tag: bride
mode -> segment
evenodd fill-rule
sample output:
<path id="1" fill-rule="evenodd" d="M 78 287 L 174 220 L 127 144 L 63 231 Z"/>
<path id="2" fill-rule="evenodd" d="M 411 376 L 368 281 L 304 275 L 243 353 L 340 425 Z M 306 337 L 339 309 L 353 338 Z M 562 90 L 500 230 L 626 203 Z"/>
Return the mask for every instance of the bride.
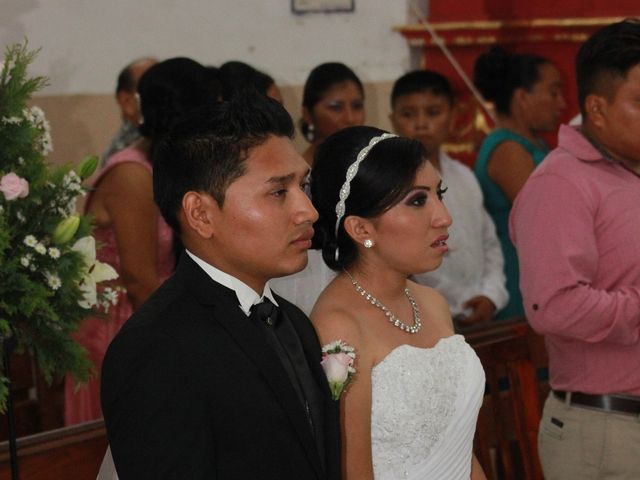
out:
<path id="1" fill-rule="evenodd" d="M 449 309 L 443 297 L 434 290 L 407 280 L 410 275 L 437 269 L 447 251 L 447 230 L 452 220 L 441 200 L 445 192 L 438 173 L 426 159 L 420 142 L 395 136 L 371 127 L 352 127 L 334 134 L 318 150 L 312 175 L 311 196 L 321 217 L 315 226 L 325 262 L 339 274 L 323 292 L 313 310 L 311 317 L 323 344 L 340 339 L 356 349 L 356 372 L 342 397 L 343 472 L 346 479 L 486 479 L 482 469 L 471 452 L 477 417 L 484 390 L 484 373 L 476 355 L 460 335 L 454 335 Z"/>

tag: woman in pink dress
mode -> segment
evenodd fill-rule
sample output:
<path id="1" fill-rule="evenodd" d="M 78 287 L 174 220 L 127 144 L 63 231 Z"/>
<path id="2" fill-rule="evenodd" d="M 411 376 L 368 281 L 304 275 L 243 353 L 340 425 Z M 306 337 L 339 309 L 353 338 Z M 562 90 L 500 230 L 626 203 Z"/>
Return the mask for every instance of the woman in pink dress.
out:
<path id="1" fill-rule="evenodd" d="M 152 167 L 150 156 L 154 139 L 170 130 L 173 125 L 192 110 L 217 97 L 217 92 L 213 90 L 205 67 L 188 58 L 175 58 L 156 64 L 144 74 L 138 85 L 143 119 L 140 129 L 143 138 L 129 147 L 114 154 L 97 176 L 86 202 L 85 211 L 93 216 L 96 227 L 94 234 L 99 248 L 97 258 L 112 265 L 120 275 L 119 281 L 126 292 L 110 310 L 107 318 L 92 318 L 85 321 L 74 337 L 86 348 L 95 367 L 95 374 L 89 382 L 78 386 L 70 375 L 65 380 L 65 424 L 69 425 L 101 418 L 100 391 L 100 374 L 103 357 L 110 342 L 126 320 L 172 272 L 175 264 L 173 237 L 172 229 L 164 222 L 153 200 Z"/>

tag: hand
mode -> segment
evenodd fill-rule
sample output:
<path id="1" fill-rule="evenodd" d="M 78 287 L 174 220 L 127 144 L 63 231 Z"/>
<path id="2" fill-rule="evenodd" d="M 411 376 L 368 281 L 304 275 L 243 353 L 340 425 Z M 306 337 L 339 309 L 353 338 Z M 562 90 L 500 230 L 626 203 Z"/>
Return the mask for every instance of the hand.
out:
<path id="1" fill-rule="evenodd" d="M 464 318 L 463 323 L 474 323 L 485 322 L 491 320 L 496 309 L 495 305 L 488 297 L 481 295 L 472 298 L 463 303 L 463 307 L 471 309 L 474 312 Z"/>

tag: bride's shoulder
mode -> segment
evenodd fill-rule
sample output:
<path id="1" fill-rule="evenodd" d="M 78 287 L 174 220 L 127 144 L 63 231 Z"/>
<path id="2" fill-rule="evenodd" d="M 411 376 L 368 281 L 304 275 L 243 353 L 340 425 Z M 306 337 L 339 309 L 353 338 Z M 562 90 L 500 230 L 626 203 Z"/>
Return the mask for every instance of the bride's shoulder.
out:
<path id="1" fill-rule="evenodd" d="M 360 330 L 358 321 L 355 315 L 346 306 L 339 303 L 323 302 L 318 302 L 314 307 L 310 316 L 312 322 L 322 340 L 327 336 L 334 336 L 338 334 L 345 336 L 355 337 L 359 335 Z"/>
<path id="2" fill-rule="evenodd" d="M 431 304 L 435 302 L 438 306 L 447 305 L 447 302 L 443 295 L 433 288 L 425 285 L 423 285 L 409 279 L 408 284 L 410 291 L 414 292 L 414 296 L 419 300 L 428 300 Z"/>
<path id="3" fill-rule="evenodd" d="M 338 340 L 342 340 L 352 346 L 361 345 L 363 338 L 363 331 L 359 319 L 351 305 L 346 295 L 342 295 L 341 289 L 331 284 L 320 296 L 313 309 L 310 316 L 312 322 L 323 344 Z"/>
<path id="4" fill-rule="evenodd" d="M 443 295 L 431 287 L 424 285 L 422 285 L 410 280 L 409 285 L 410 289 L 414 294 L 419 304 L 422 308 L 427 308 L 431 318 L 435 319 L 448 327 L 454 328 L 453 327 L 449 306 L 447 301 Z"/>

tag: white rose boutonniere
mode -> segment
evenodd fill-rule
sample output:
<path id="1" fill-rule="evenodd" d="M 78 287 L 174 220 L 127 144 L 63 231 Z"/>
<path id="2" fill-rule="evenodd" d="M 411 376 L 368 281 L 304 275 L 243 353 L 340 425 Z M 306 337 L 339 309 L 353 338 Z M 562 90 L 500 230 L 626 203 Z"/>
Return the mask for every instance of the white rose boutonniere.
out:
<path id="1" fill-rule="evenodd" d="M 347 385 L 351 380 L 356 371 L 353 366 L 356 356 L 354 348 L 341 340 L 337 340 L 322 347 L 322 359 L 321 364 L 328 380 L 333 400 L 339 400 L 342 393 Z"/>

